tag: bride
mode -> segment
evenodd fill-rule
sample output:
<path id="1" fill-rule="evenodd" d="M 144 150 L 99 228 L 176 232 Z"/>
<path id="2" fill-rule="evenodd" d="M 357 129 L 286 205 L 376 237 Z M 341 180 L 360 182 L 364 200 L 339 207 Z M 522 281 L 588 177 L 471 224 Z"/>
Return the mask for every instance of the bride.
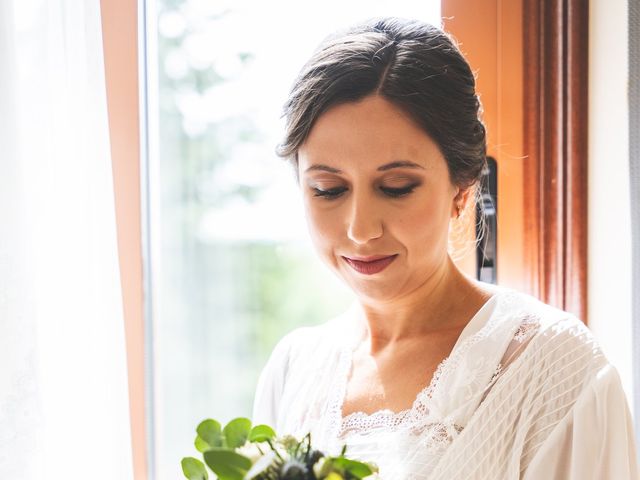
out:
<path id="1" fill-rule="evenodd" d="M 336 454 L 345 443 L 350 457 L 378 463 L 381 479 L 638 479 L 631 417 L 616 369 L 608 362 L 588 329 L 575 316 L 545 304 L 528 295 L 468 278 L 453 264 L 447 249 L 450 224 L 475 207 L 478 183 L 485 167 L 486 142 L 473 75 L 463 56 L 445 33 L 429 24 L 395 18 L 375 19 L 327 38 L 304 67 L 294 85 L 286 106 L 287 132 L 278 154 L 290 160 L 300 187 L 310 234 L 321 258 L 355 292 L 358 301 L 343 314 L 319 326 L 297 328 L 279 340 L 259 378 L 254 403 L 253 422 L 273 425 L 279 434 L 290 433 L 301 437 L 309 431 L 315 447 Z"/>

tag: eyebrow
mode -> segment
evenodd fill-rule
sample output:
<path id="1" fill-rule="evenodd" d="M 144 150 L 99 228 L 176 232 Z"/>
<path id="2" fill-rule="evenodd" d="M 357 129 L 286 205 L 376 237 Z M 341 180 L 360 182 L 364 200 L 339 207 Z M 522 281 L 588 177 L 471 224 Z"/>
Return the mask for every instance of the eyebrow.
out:
<path id="1" fill-rule="evenodd" d="M 377 171 L 385 171 L 396 168 L 406 168 L 421 169 L 425 169 L 424 167 L 416 163 L 406 160 L 401 160 L 397 161 L 391 162 L 377 168 Z M 313 171 L 317 170 L 321 171 L 325 171 L 331 173 L 339 174 L 344 173 L 340 170 L 323 164 L 314 164 L 306 169 L 305 172 Z"/>

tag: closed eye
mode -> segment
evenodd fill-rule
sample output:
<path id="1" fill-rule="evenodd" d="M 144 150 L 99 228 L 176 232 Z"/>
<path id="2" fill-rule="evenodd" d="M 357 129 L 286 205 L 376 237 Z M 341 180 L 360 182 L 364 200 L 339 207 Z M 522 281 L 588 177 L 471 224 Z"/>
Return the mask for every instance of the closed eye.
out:
<path id="1" fill-rule="evenodd" d="M 380 187 L 380 190 L 386 195 L 393 198 L 401 197 L 409 194 L 420 184 L 412 184 L 402 188 Z M 311 188 L 314 192 L 314 196 L 321 197 L 328 199 L 333 199 L 337 198 L 349 189 L 343 187 L 336 187 L 331 189 L 323 190 L 313 187 Z"/>
<path id="2" fill-rule="evenodd" d="M 345 187 L 337 187 L 330 189 L 326 190 L 322 190 L 317 188 L 311 188 L 315 192 L 313 196 L 317 196 L 324 197 L 330 199 L 336 198 L 342 194 L 343 192 L 347 190 Z"/>
<path id="3" fill-rule="evenodd" d="M 402 188 L 398 188 L 380 187 L 381 190 L 387 195 L 395 198 L 403 196 L 408 194 L 412 192 L 419 184 L 412 184 Z"/>

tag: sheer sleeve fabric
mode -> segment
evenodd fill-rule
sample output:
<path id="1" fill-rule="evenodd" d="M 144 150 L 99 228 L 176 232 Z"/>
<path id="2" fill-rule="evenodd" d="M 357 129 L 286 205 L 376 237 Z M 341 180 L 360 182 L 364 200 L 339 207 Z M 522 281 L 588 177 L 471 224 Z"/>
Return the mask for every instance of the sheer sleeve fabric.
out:
<path id="1" fill-rule="evenodd" d="M 278 425 L 279 409 L 289 366 L 289 359 L 293 333 L 295 332 L 291 332 L 279 340 L 270 355 L 258 378 L 253 404 L 252 422 L 254 425 L 261 424 L 267 424 L 277 430 Z"/>
<path id="2" fill-rule="evenodd" d="M 577 480 L 601 479 L 634 480 L 639 479 L 632 420 L 626 399 L 618 373 L 612 365 L 606 365 L 581 394 L 573 407 L 539 447 L 536 453 L 523 476 L 523 480 L 533 480 L 543 478 Z"/>

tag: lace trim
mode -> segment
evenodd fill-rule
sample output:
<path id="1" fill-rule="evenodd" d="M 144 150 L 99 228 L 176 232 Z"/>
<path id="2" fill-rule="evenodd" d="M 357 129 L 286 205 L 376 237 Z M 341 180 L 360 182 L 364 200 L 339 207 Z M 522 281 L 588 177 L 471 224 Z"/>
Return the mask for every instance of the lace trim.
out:
<path id="1" fill-rule="evenodd" d="M 540 319 L 538 315 L 532 314 L 528 314 L 523 317 L 519 327 L 515 333 L 514 338 L 517 341 L 521 343 L 528 339 L 530 337 L 539 329 L 540 325 Z"/>
<path id="2" fill-rule="evenodd" d="M 386 409 L 379 410 L 370 414 L 363 412 L 353 412 L 345 417 L 341 417 L 342 404 L 346 393 L 348 372 L 352 363 L 352 350 L 348 347 L 343 347 L 336 377 L 339 387 L 334 390 L 334 394 L 330 400 L 329 417 L 330 427 L 336 437 L 343 437 L 354 430 L 361 434 L 380 428 L 385 428 L 394 431 L 400 428 L 422 429 L 429 424 L 435 425 L 442 424 L 440 419 L 436 420 L 431 418 L 429 405 L 437 386 L 446 372 L 454 370 L 463 354 L 473 345 L 485 337 L 500 320 L 500 315 L 492 315 L 490 319 L 478 332 L 467 338 L 444 359 L 438 365 L 429 384 L 417 394 L 411 408 L 397 412 Z M 505 299 L 497 298 L 498 302 L 497 308 L 501 309 L 500 301 Z M 509 296 L 507 291 L 504 296 Z"/>
<path id="3" fill-rule="evenodd" d="M 487 323 L 477 332 L 464 340 L 450 355 L 443 359 L 437 367 L 429 384 L 419 392 L 410 408 L 397 412 L 385 408 L 372 413 L 353 412 L 342 418 L 342 403 L 346 394 L 348 374 L 352 364 L 352 350 L 345 346 L 341 351 L 334 382 L 334 386 L 327 411 L 330 429 L 333 431 L 334 437 L 344 438 L 351 433 L 365 435 L 381 428 L 396 431 L 402 427 L 415 432 L 422 431 L 426 428 L 433 431 L 425 438 L 430 438 L 429 443 L 435 445 L 454 437 L 463 427 L 453 424 L 449 425 L 441 419 L 432 418 L 429 405 L 443 376 L 449 372 L 455 371 L 456 367 L 466 351 L 489 334 L 495 325 L 500 322 L 504 313 L 513 314 L 512 305 L 507 301 L 515 297 L 508 292 L 496 294 L 504 296 L 497 299 L 499 303 L 496 310 Z M 520 325 L 514 335 L 514 339 L 521 342 L 533 335 L 539 326 L 537 315 L 525 314 L 522 318 Z M 498 363 L 487 387 L 492 386 L 503 371 L 503 366 Z"/>
<path id="4" fill-rule="evenodd" d="M 363 412 L 353 412 L 342 418 L 339 435 L 343 436 L 351 431 L 368 431 L 380 428 L 390 428 L 394 430 L 407 424 L 414 425 L 413 430 L 422 430 L 428 418 L 429 412 L 426 400 L 431 398 L 444 369 L 452 356 L 448 356 L 438 364 L 429 384 L 419 392 L 410 408 L 397 412 L 386 409 L 379 410 L 370 414 Z M 341 413 L 341 401 L 346 393 L 346 376 L 348 372 L 342 372 L 345 377 L 343 395 L 337 400 L 339 417 Z M 347 368 L 351 367 L 351 352 L 346 352 L 347 362 Z"/>
<path id="5" fill-rule="evenodd" d="M 499 376 L 503 373 L 504 369 L 502 363 L 498 363 L 494 372 L 489 382 L 489 387 L 493 385 Z"/>
<path id="6" fill-rule="evenodd" d="M 439 449 L 446 448 L 460 433 L 463 429 L 463 427 L 454 423 L 437 422 L 433 424 L 427 425 L 428 431 L 428 435 L 423 436 L 421 440 L 422 445 L 431 450 L 434 449 Z"/>

